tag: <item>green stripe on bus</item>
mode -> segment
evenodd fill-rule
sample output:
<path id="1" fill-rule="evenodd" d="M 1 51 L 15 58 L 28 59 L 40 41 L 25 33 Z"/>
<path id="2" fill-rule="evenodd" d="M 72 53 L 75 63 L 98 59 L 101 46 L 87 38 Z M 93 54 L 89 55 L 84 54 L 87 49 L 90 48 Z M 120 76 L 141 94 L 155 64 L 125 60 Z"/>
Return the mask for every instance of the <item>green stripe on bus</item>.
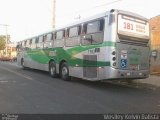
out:
<path id="1" fill-rule="evenodd" d="M 104 42 L 101 44 L 90 45 L 82 46 L 77 46 L 73 48 L 68 49 L 67 52 L 70 54 L 72 54 L 72 56 L 84 51 L 95 48 L 109 46 L 115 46 L 115 43 L 110 41 L 105 41 L 107 42 Z"/>
<path id="2" fill-rule="evenodd" d="M 75 55 L 90 49 L 104 47 L 106 46 L 115 47 L 115 43 L 108 41 L 106 42 L 105 42 L 101 44 L 92 45 L 82 46 L 76 46 L 67 50 L 63 50 L 65 49 L 59 47 L 59 48 L 40 49 L 28 50 L 26 55 L 24 56 L 27 57 L 28 57 L 34 61 L 35 61 L 42 64 L 48 64 L 48 62 L 52 59 L 54 59 L 57 64 L 58 62 L 58 65 L 61 60 L 66 60 L 68 62 L 69 66 L 77 66 L 77 65 L 81 67 L 95 67 L 110 66 L 110 62 L 108 61 L 91 61 L 78 58 L 74 57 Z M 49 56 L 49 52 L 52 51 L 56 51 L 56 56 Z M 91 63 L 89 64 L 86 63 Z"/>

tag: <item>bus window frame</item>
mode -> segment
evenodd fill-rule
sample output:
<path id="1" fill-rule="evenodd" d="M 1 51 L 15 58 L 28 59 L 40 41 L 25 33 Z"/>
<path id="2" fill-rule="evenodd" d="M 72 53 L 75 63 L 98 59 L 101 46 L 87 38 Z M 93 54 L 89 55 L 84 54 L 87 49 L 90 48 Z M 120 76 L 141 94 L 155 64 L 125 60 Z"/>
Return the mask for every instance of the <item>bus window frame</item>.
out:
<path id="1" fill-rule="evenodd" d="M 38 40 L 37 44 L 36 49 L 43 49 L 44 47 L 44 43 L 43 45 L 44 41 L 44 35 L 41 35 L 36 38 L 38 39 L 37 42 Z M 40 38 L 41 38 L 41 39 L 40 40 Z"/>
<path id="2" fill-rule="evenodd" d="M 31 38 L 32 42 L 31 41 L 30 48 L 32 49 L 36 49 L 36 37 Z"/>
<path id="3" fill-rule="evenodd" d="M 78 25 L 74 26 L 73 26 L 66 29 L 65 45 L 67 47 L 79 46 L 81 44 L 80 40 L 81 42 L 81 24 Z M 77 34 L 71 34 L 71 29 L 74 30 L 72 29 L 76 28 L 76 32 L 75 33 Z M 70 41 L 72 42 L 67 42 Z M 70 43 L 72 44 L 67 44 Z M 75 41 L 77 42 L 74 42 Z"/>
<path id="4" fill-rule="evenodd" d="M 55 34 L 54 38 L 53 42 L 54 40 L 53 45 L 55 47 L 64 47 L 65 43 L 64 41 L 65 37 L 65 29 L 60 29 L 62 30 L 58 30 L 54 32 L 54 36 Z M 57 32 L 58 34 L 59 32 L 63 32 L 62 33 L 61 37 L 57 36 Z M 57 39 L 57 37 L 58 37 L 58 38 Z"/>
<path id="5" fill-rule="evenodd" d="M 81 41 L 81 45 L 85 45 L 83 46 L 88 45 L 92 45 L 99 44 L 103 43 L 104 39 L 104 35 L 105 25 L 105 18 L 100 18 L 95 20 L 94 20 L 83 23 L 82 28 L 82 34 Z M 92 33 L 88 33 L 87 30 L 87 25 L 91 23 L 93 23 L 94 22 L 99 22 L 99 25 L 98 26 L 99 26 L 97 31 Z M 93 35 L 97 34 L 98 33 L 102 33 L 103 34 L 102 37 L 103 38 L 102 41 L 96 42 L 97 43 L 93 42 L 92 43 L 93 39 L 93 37 L 92 39 Z M 86 40 L 90 41 L 90 42 L 86 44 L 87 43 L 83 43 L 83 41 L 85 41 Z M 100 24 L 102 23 L 103 24 L 103 29 L 102 30 L 100 29 L 102 26 Z M 103 21 L 103 22 L 100 21 L 104 20 Z"/>

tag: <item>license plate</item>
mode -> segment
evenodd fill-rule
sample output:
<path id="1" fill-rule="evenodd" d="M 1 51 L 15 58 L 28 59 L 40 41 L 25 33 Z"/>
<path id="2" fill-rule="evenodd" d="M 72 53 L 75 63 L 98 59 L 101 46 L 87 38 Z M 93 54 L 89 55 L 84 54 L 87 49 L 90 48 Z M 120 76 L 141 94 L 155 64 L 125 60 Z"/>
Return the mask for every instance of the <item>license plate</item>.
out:
<path id="1" fill-rule="evenodd" d="M 131 70 L 138 70 L 139 69 L 139 65 L 135 64 L 130 64 L 129 67 Z"/>

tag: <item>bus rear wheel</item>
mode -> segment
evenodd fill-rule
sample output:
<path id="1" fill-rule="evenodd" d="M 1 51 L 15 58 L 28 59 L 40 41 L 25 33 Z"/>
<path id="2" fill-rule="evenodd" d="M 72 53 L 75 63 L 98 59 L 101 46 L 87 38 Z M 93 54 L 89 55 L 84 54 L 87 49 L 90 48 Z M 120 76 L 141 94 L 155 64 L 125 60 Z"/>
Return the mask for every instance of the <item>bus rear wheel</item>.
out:
<path id="1" fill-rule="evenodd" d="M 50 62 L 49 67 L 49 72 L 50 76 L 54 78 L 55 77 L 57 77 L 56 70 L 56 66 L 55 62 L 51 61 L 53 62 Z"/>
<path id="2" fill-rule="evenodd" d="M 66 80 L 64 81 L 68 81 L 72 79 L 71 78 L 69 75 L 69 68 L 66 62 L 64 62 L 61 66 L 60 73 L 61 79 Z"/>

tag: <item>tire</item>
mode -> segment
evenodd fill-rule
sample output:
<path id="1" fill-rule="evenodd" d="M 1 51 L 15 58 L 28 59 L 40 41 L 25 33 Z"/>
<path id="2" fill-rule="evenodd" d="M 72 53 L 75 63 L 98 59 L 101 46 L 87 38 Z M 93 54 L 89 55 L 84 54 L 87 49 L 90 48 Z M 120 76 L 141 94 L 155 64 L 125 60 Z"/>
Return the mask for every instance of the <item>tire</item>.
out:
<path id="1" fill-rule="evenodd" d="M 57 77 L 56 70 L 56 66 L 55 62 L 51 61 L 53 62 L 50 62 L 49 67 L 49 72 L 50 76 L 54 78 Z"/>
<path id="2" fill-rule="evenodd" d="M 61 66 L 60 73 L 61 79 L 66 80 L 64 81 L 68 81 L 72 79 L 71 78 L 69 75 L 69 68 L 66 62 L 64 62 Z"/>
<path id="3" fill-rule="evenodd" d="M 26 68 L 24 65 L 24 60 L 22 58 L 21 63 L 22 69 L 25 70 Z"/>

